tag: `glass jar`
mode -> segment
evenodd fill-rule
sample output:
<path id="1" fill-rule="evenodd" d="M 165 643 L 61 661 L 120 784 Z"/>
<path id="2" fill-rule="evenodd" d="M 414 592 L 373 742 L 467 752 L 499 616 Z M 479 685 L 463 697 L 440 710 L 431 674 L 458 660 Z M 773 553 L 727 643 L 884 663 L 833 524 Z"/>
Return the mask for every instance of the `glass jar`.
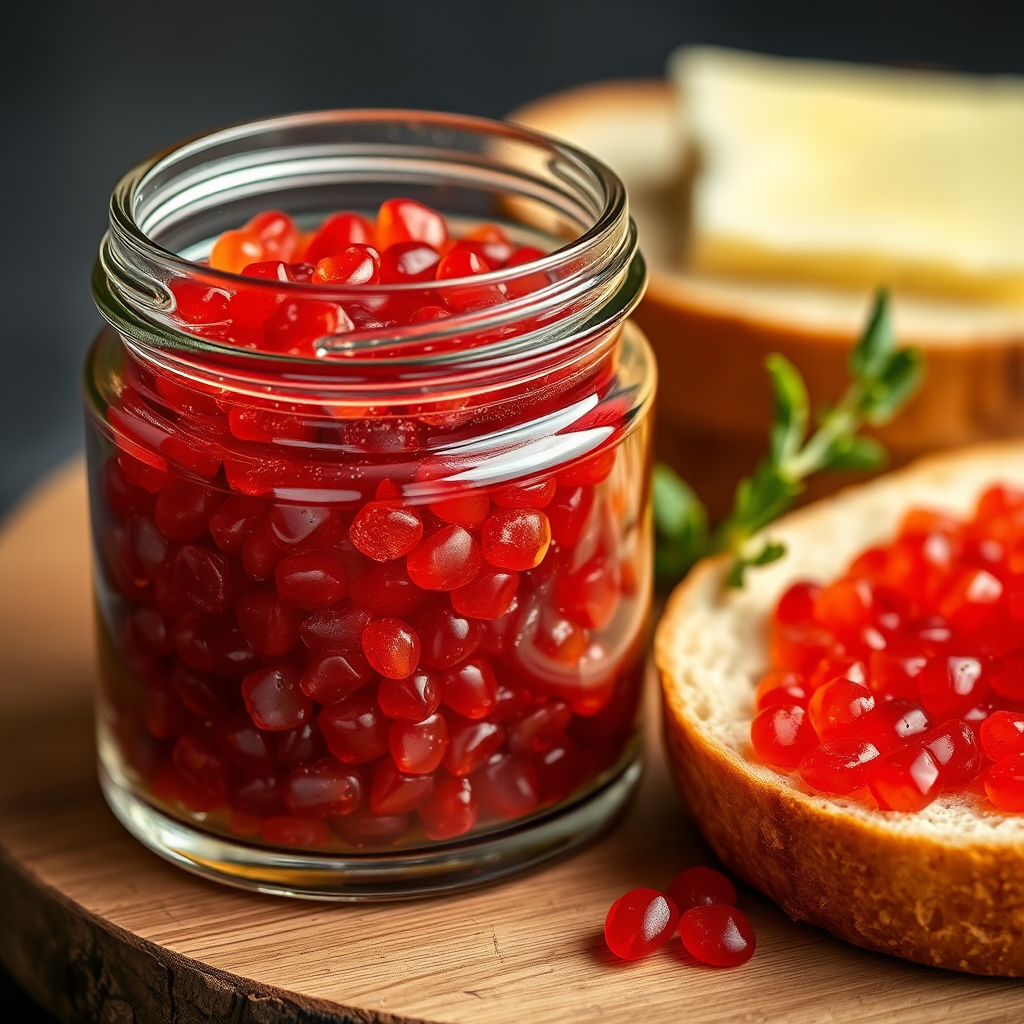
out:
<path id="1" fill-rule="evenodd" d="M 605 166 L 575 149 L 511 125 L 447 115 L 357 110 L 286 117 L 229 129 L 175 147 L 133 170 L 116 188 L 93 282 L 97 305 L 109 324 L 91 349 L 86 367 L 87 445 L 102 686 L 98 714 L 100 770 L 105 797 L 122 823 L 150 849 L 201 875 L 261 891 L 339 899 L 391 898 L 473 885 L 526 867 L 595 836 L 624 805 L 639 776 L 639 723 L 652 579 L 648 476 L 655 369 L 646 340 L 627 318 L 643 293 L 645 274 L 621 183 Z M 207 261 L 216 237 L 269 207 L 285 211 L 306 229 L 338 209 L 374 214 L 381 202 L 401 195 L 441 209 L 455 233 L 486 221 L 542 256 L 468 279 L 343 287 L 241 276 L 211 269 Z"/>

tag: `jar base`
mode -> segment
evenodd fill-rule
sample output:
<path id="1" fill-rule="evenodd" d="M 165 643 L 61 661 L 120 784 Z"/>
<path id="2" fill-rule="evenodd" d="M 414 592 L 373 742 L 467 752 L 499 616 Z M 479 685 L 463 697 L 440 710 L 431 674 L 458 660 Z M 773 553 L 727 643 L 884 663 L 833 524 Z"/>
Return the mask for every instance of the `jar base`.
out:
<path id="1" fill-rule="evenodd" d="M 345 902 L 379 901 L 422 897 L 480 886 L 531 868 L 588 843 L 608 827 L 625 808 L 640 778 L 641 765 L 639 753 L 617 777 L 573 806 L 501 832 L 425 850 L 345 855 L 290 852 L 252 846 L 196 829 L 154 808 L 99 763 L 99 779 L 106 801 L 121 824 L 147 848 L 172 863 L 202 877 L 240 888 L 278 896 Z"/>

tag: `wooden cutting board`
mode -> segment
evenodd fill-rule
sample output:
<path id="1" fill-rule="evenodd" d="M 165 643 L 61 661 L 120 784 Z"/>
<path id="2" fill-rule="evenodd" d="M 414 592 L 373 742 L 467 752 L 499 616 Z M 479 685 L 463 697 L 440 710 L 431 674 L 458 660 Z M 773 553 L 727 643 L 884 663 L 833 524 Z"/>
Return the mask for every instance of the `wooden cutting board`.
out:
<path id="1" fill-rule="evenodd" d="M 675 794 L 662 760 L 652 710 L 646 774 L 637 798 L 622 821 L 589 849 L 512 881 L 458 896 L 394 904 L 350 905 L 303 902 L 240 892 L 195 878 L 157 858 L 131 839 L 106 809 L 95 780 L 90 699 L 94 681 L 85 485 L 78 463 L 49 480 L 12 516 L 0 536 L 0 959 L 52 1013 L 67 1021 L 145 1022 L 454 1022 L 583 1021 L 753 1024 L 763 1022 L 1021 1023 L 1024 1019 L 1023 983 L 956 975 L 866 952 L 788 918 L 760 895 L 744 889 L 739 900 L 757 932 L 759 951 L 743 969 L 719 970 L 698 965 L 676 940 L 643 962 L 616 962 L 603 947 L 602 928 L 607 907 L 621 892 L 638 885 L 662 886 L 684 866 L 715 863 Z"/>

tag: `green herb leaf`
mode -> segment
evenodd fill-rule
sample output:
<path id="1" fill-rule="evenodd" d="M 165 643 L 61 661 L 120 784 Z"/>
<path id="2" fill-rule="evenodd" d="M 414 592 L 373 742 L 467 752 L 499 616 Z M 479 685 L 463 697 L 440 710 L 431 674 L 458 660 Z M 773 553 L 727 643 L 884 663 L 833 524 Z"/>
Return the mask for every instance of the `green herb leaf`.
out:
<path id="1" fill-rule="evenodd" d="M 786 549 L 784 545 L 779 542 L 767 541 L 761 551 L 751 562 L 752 565 L 759 566 L 767 565 L 778 560 L 784 556 Z"/>
<path id="2" fill-rule="evenodd" d="M 737 555 L 727 576 L 727 585 L 731 588 L 743 588 L 745 573 L 748 568 L 768 565 L 782 558 L 786 550 L 783 544 L 768 540 L 764 544 L 761 550 L 754 556 Z"/>
<path id="3" fill-rule="evenodd" d="M 738 482 L 732 511 L 709 536 L 706 512 L 696 495 L 674 472 L 663 466 L 655 467 L 653 485 L 657 537 L 655 555 L 658 579 L 679 579 L 698 558 L 710 553 L 729 552 L 735 557 L 727 579 L 730 586 L 742 586 L 746 569 L 771 563 L 784 555 L 783 545 L 766 540 L 755 556 L 747 553 L 752 537 L 792 506 L 805 487 L 805 479 L 820 470 L 874 470 L 885 464 L 887 453 L 876 440 L 858 434 L 863 422 L 878 426 L 891 420 L 916 390 L 923 376 L 923 358 L 918 350 L 897 350 L 892 324 L 889 292 L 879 291 L 867 327 L 851 353 L 848 363 L 852 381 L 840 401 L 820 411 L 814 433 L 808 438 L 809 402 L 805 383 L 796 368 L 780 354 L 770 355 L 766 362 L 774 392 L 774 416 L 769 439 L 769 452 L 752 475 Z"/>
<path id="4" fill-rule="evenodd" d="M 727 521 L 743 524 L 743 540 L 772 521 L 790 506 L 803 489 L 802 481 L 788 478 L 771 459 L 766 459 L 758 467 L 753 477 L 744 479 L 738 488 L 734 514 Z"/>
<path id="5" fill-rule="evenodd" d="M 703 506 L 693 490 L 676 472 L 666 465 L 658 463 L 654 468 L 652 476 L 652 490 L 655 524 L 658 531 L 662 536 L 674 539 L 682 537 L 692 530 L 698 521 L 703 522 L 705 518 Z"/>
<path id="6" fill-rule="evenodd" d="M 707 549 L 708 529 L 706 509 L 693 490 L 668 465 L 656 464 L 652 476 L 652 494 L 656 535 L 655 560 L 655 576 L 661 580 L 679 579 Z"/>
<path id="7" fill-rule="evenodd" d="M 742 589 L 745 582 L 745 575 L 746 571 L 749 566 L 749 562 L 737 556 L 731 566 L 726 578 L 726 584 L 729 589 Z"/>
<path id="8" fill-rule="evenodd" d="M 798 451 L 806 436 L 808 420 L 809 400 L 803 379 L 791 362 L 777 352 L 767 357 L 766 366 L 771 376 L 774 389 L 774 421 L 771 429 L 770 450 L 772 462 L 780 463 L 791 457 Z"/>
<path id="9" fill-rule="evenodd" d="M 886 289 L 882 289 L 877 294 L 868 325 L 858 342 L 851 352 L 848 363 L 851 375 L 856 379 L 871 379 L 881 375 L 895 349 L 895 337 L 892 324 L 890 292 Z"/>
<path id="10" fill-rule="evenodd" d="M 889 423 L 919 387 L 924 375 L 924 362 L 921 350 L 909 349 L 897 352 L 893 355 L 880 378 L 869 393 L 864 412 L 865 420 L 873 426 L 881 426 Z"/>
<path id="11" fill-rule="evenodd" d="M 833 470 L 860 471 L 873 471 L 884 467 L 888 461 L 888 453 L 883 445 L 875 439 L 865 436 L 858 435 L 840 439 L 832 451 L 828 463 L 828 469 Z"/>

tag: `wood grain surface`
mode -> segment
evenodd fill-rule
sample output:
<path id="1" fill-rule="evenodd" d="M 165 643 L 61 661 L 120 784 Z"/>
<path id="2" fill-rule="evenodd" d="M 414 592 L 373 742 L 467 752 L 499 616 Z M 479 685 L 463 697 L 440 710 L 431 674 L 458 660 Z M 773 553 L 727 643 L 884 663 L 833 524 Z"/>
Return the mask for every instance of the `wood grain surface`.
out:
<path id="1" fill-rule="evenodd" d="M 750 964 L 732 971 L 702 967 L 682 950 L 678 938 L 647 960 L 628 964 L 611 959 L 600 934 L 611 901 L 633 885 L 663 886 L 683 866 L 714 862 L 671 787 L 651 720 L 646 774 L 638 797 L 621 823 L 588 850 L 509 882 L 453 897 L 380 905 L 320 904 L 247 894 L 197 879 L 153 856 L 128 836 L 105 807 L 95 780 L 90 693 L 94 684 L 85 492 L 82 468 L 76 464 L 47 482 L 10 519 L 0 537 L 0 958 L 25 987 L 62 1020 L 118 1022 L 437 1022 L 598 1021 L 756 1024 L 762 1022 L 1021 1024 L 1024 1019 L 1024 984 L 943 972 L 867 952 L 789 919 L 757 893 L 741 891 L 741 904 L 757 931 L 759 949 Z"/>

